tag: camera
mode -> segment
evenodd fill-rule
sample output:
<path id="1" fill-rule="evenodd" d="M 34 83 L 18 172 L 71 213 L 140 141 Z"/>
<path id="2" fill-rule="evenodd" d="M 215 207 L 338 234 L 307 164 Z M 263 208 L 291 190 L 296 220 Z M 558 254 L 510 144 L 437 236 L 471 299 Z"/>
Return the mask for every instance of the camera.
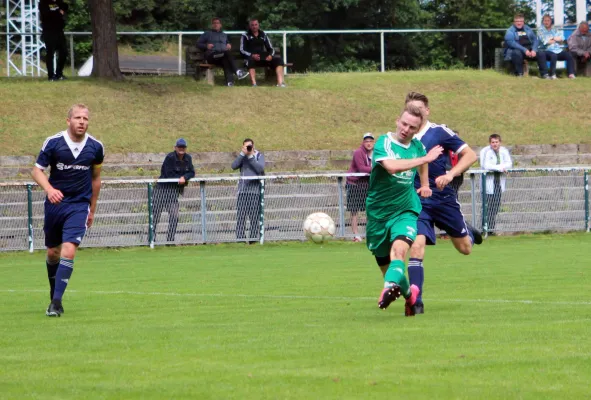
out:
<path id="1" fill-rule="evenodd" d="M 247 145 L 246 148 L 249 152 L 253 150 L 253 145 L 251 144 L 249 145 Z"/>

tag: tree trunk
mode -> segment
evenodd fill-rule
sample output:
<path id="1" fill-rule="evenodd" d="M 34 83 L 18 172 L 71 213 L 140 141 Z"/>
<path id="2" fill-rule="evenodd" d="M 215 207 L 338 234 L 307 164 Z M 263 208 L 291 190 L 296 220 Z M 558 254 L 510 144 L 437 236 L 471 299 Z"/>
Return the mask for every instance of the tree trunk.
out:
<path id="1" fill-rule="evenodd" d="M 116 30 L 116 21 L 115 14 L 113 9 L 112 0 L 88 0 L 90 12 L 92 28 L 93 50 L 93 65 L 92 76 L 117 80 L 123 79 L 119 66 L 118 52 Z"/>

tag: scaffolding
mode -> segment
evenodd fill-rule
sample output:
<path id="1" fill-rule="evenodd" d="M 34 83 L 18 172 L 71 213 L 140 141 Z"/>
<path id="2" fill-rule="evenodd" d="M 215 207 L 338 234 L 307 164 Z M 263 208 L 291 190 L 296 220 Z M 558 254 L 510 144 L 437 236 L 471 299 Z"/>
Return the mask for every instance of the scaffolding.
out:
<path id="1" fill-rule="evenodd" d="M 40 36 L 40 31 L 39 14 L 37 4 L 37 0 L 6 0 L 7 51 L 7 76 L 40 76 L 47 72 L 40 66 L 41 50 L 44 46 Z"/>

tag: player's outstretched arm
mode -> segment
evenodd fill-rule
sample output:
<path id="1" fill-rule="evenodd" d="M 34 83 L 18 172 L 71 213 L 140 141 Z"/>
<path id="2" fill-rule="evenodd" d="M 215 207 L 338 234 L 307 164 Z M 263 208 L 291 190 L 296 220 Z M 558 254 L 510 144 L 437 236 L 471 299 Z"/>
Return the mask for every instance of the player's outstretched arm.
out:
<path id="1" fill-rule="evenodd" d="M 57 204 L 61 202 L 64 196 L 60 190 L 54 188 L 49 182 L 48 178 L 43 170 L 36 166 L 33 166 L 32 177 L 37 184 L 46 192 L 48 200 L 53 204 Z"/>
<path id="2" fill-rule="evenodd" d="M 87 222 L 87 226 L 89 229 L 93 222 L 97 204 L 100 191 L 101 187 L 101 177 L 100 179 L 101 167 L 98 165 L 94 165 L 92 171 L 92 193 L 90 205 L 90 211 Z"/>
<path id="3" fill-rule="evenodd" d="M 431 197 L 432 191 L 429 185 L 428 172 L 428 164 L 424 164 L 418 167 L 419 172 L 419 176 L 421 185 L 419 189 L 417 189 L 417 194 L 422 197 L 425 198 Z"/>
<path id="4" fill-rule="evenodd" d="M 454 177 L 458 176 L 467 170 L 476 162 L 478 158 L 475 152 L 467 145 L 458 155 L 459 158 L 458 163 L 448 172 L 452 173 Z"/>
<path id="5" fill-rule="evenodd" d="M 379 163 L 385 168 L 388 173 L 393 174 L 399 173 L 405 171 L 415 168 L 421 165 L 426 164 L 435 160 L 441 155 L 443 151 L 443 147 L 439 146 L 436 146 L 430 150 L 427 155 L 418 158 L 410 159 L 390 159 L 378 160 Z"/>
<path id="6" fill-rule="evenodd" d="M 460 175 L 467 170 L 475 163 L 477 159 L 477 155 L 470 147 L 466 146 L 458 155 L 459 159 L 458 163 L 449 171 L 444 175 L 442 175 L 436 178 L 435 181 L 437 188 L 441 190 L 451 182 L 453 178 Z"/>

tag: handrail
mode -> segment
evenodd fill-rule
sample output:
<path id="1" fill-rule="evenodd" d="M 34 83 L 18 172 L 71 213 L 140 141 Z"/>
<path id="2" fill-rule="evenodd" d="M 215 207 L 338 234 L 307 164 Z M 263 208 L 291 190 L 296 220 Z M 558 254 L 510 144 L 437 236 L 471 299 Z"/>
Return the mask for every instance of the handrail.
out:
<path id="1" fill-rule="evenodd" d="M 361 29 L 339 30 L 267 30 L 266 33 L 273 35 L 282 35 L 282 58 L 284 63 L 288 64 L 287 49 L 287 35 L 314 35 L 337 34 L 380 34 L 380 71 L 385 73 L 385 42 L 384 38 L 385 34 L 408 34 L 431 33 L 478 33 L 479 70 L 483 70 L 483 60 L 482 37 L 483 33 L 504 32 L 508 28 L 464 28 L 442 29 L 423 29 L 419 28 L 399 29 Z M 183 36 L 199 35 L 203 34 L 203 30 L 197 31 L 150 31 L 146 32 L 138 31 L 125 31 L 115 32 L 119 36 L 152 36 L 157 35 L 178 36 L 179 51 L 178 52 L 178 75 L 183 75 L 183 61 L 182 56 Z M 65 35 L 69 36 L 70 46 L 70 58 L 72 71 L 75 71 L 74 37 L 85 36 L 91 36 L 92 32 L 65 32 Z M 0 36 L 12 37 L 17 36 L 29 36 L 33 35 L 40 36 L 42 32 L 0 32 Z M 7 50 L 7 65 L 6 70 L 7 76 L 10 76 L 10 59 L 11 55 Z M 230 35 L 240 35 L 245 31 L 223 31 Z M 284 72 L 287 73 L 287 67 L 284 67 Z"/>
<path id="2" fill-rule="evenodd" d="M 267 175 L 261 176 L 252 176 L 226 175 L 202 177 L 196 177 L 189 180 L 189 182 L 216 182 L 246 180 L 265 180 L 307 178 L 322 178 L 367 177 L 371 174 L 363 173 L 325 173 L 299 174 L 295 173 L 293 174 Z M 591 166 L 577 166 L 573 167 L 542 167 L 520 168 L 512 168 L 507 170 L 506 173 L 519 172 L 548 172 L 591 171 Z M 146 178 L 144 179 L 110 179 L 101 181 L 105 185 L 128 184 L 161 183 L 176 183 L 179 179 L 160 179 L 154 178 L 150 179 Z M 31 185 L 36 187 L 36 183 L 30 182 L 24 182 L 0 182 L 0 187 L 15 187 Z M 481 169 L 471 169 L 464 172 L 467 174 L 482 174 L 492 172 Z"/>

